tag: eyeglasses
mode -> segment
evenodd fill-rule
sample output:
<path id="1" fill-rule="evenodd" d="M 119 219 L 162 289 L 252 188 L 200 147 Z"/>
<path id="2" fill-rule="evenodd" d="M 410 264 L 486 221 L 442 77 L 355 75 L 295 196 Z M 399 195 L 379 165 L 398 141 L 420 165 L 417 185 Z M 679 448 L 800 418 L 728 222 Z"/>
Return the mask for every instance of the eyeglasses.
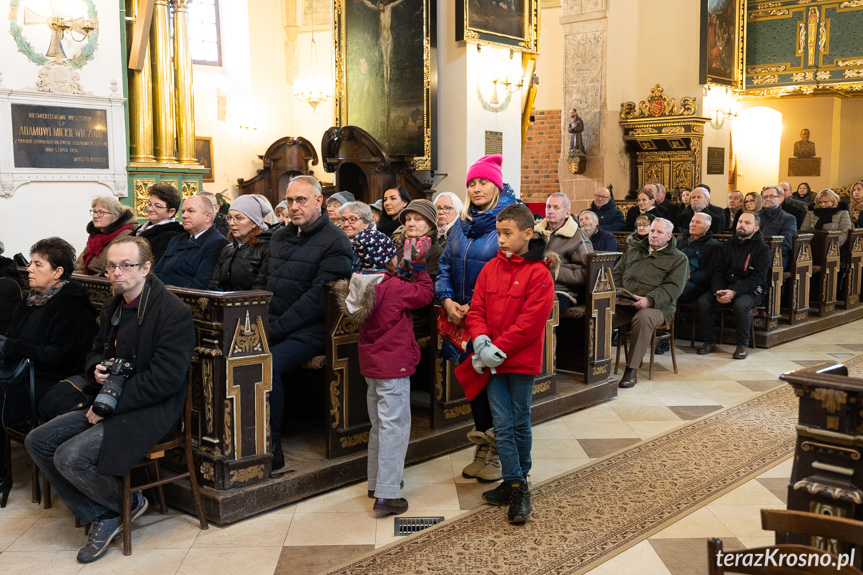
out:
<path id="1" fill-rule="evenodd" d="M 141 263 L 127 263 L 117 264 L 109 263 L 104 267 L 108 273 L 113 273 L 119 268 L 125 273 L 129 272 L 136 267 L 141 266 Z"/>
<path id="2" fill-rule="evenodd" d="M 237 222 L 235 223 L 240 224 L 241 224 L 249 218 L 247 218 L 243 216 L 237 215 L 239 216 L 234 216 L 228 215 L 226 218 L 227 223 Z"/>
<path id="3" fill-rule="evenodd" d="M 762 194 L 762 198 L 764 199 L 779 198 L 779 195 L 777 194 Z"/>
<path id="4" fill-rule="evenodd" d="M 151 202 L 147 202 L 146 206 L 149 208 L 151 207 L 157 209 L 166 209 L 167 207 L 166 205 L 160 204 L 155 204 Z"/>
<path id="5" fill-rule="evenodd" d="M 295 203 L 301 206 L 305 206 L 312 197 L 301 196 L 294 198 L 286 197 L 285 201 L 286 201 L 287 206 L 291 207 L 290 206 Z"/>
<path id="6" fill-rule="evenodd" d="M 358 222 L 361 218 L 357 216 L 352 216 L 348 217 L 340 217 L 338 221 L 342 224 L 349 223 L 352 225 Z"/>
<path id="7" fill-rule="evenodd" d="M 92 209 L 88 212 L 93 216 L 97 216 L 101 217 L 103 216 L 110 215 L 110 212 L 101 210 L 92 210 Z"/>
<path id="8" fill-rule="evenodd" d="M 451 206 L 437 206 L 437 212 L 440 213 L 447 213 L 452 212 L 454 208 Z"/>
<path id="9" fill-rule="evenodd" d="M 610 199 L 610 196 L 606 196 L 597 194 L 594 195 L 595 199 Z"/>

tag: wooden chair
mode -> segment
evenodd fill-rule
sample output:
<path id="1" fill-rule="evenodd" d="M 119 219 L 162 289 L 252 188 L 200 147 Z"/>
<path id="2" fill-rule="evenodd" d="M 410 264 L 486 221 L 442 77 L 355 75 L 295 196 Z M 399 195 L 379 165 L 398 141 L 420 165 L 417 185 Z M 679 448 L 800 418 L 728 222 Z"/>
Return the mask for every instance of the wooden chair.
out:
<path id="1" fill-rule="evenodd" d="M 854 566 L 838 567 L 838 556 L 811 546 L 795 544 L 782 544 L 736 551 L 724 551 L 722 540 L 713 538 L 708 540 L 708 575 L 723 575 L 727 573 L 734 573 L 756 575 L 863 575 L 863 571 Z M 850 519 L 799 511 L 770 509 L 761 509 L 762 529 L 778 532 L 776 534 L 797 534 L 834 540 L 856 546 L 863 546 L 863 522 Z M 755 557 L 765 557 L 768 553 L 778 561 L 779 556 L 797 555 L 801 559 L 805 559 L 809 565 L 803 567 L 800 560 L 796 566 L 788 566 L 787 561 L 782 565 L 767 565 L 755 566 Z M 717 564 L 721 552 L 721 565 Z M 812 564 L 817 560 L 817 566 Z"/>
<path id="2" fill-rule="evenodd" d="M 23 444 L 27 434 L 40 424 L 41 419 L 38 415 L 35 398 L 35 384 L 34 365 L 32 360 L 27 359 L 29 377 L 30 418 L 20 426 L 8 426 L 2 429 L 3 439 L 5 443 L 5 468 L 11 471 L 11 440 L 14 439 Z M 31 502 L 36 503 L 42 503 L 44 509 L 51 509 L 51 491 L 50 484 L 45 477 L 41 477 L 41 489 L 40 485 L 40 473 L 38 467 L 28 453 L 31 470 Z"/>
<path id="3" fill-rule="evenodd" d="M 131 494 L 135 491 L 156 488 L 160 511 L 164 515 L 167 511 L 162 485 L 168 483 L 188 478 L 197 515 L 202 531 L 208 529 L 208 524 L 203 511 L 202 501 L 197 481 L 194 460 L 192 450 L 191 431 L 193 394 L 192 389 L 192 378 L 188 377 L 187 392 L 181 425 L 174 437 L 165 442 L 155 445 L 145 457 L 135 468 L 143 468 L 152 470 L 156 479 L 151 481 L 148 471 L 147 478 L 147 483 L 131 486 L 131 472 L 123 477 L 123 481 L 121 509 L 121 521 L 123 533 L 124 555 L 131 555 Z M 181 446 L 184 448 L 184 458 L 186 465 L 186 472 L 167 478 L 161 478 L 159 468 L 159 459 L 165 456 L 165 452 Z"/>
<path id="4" fill-rule="evenodd" d="M 657 341 L 667 339 L 669 340 L 671 354 L 674 373 L 678 375 L 678 369 L 676 361 L 675 343 L 675 327 L 674 314 L 670 321 L 655 327 L 651 338 L 650 349 L 650 358 L 648 379 L 652 381 L 652 376 L 655 358 L 655 350 Z M 630 327 L 628 323 L 617 328 L 618 332 L 618 343 L 615 362 L 615 369 L 614 373 L 618 374 L 621 347 L 625 349 L 625 361 L 628 361 L 630 353 L 629 347 Z"/>

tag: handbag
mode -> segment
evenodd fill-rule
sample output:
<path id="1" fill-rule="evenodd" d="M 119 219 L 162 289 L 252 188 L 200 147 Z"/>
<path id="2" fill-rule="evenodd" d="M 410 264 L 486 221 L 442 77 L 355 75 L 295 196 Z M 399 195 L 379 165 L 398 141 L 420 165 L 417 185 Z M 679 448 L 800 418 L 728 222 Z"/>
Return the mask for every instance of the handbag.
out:
<path id="1" fill-rule="evenodd" d="M 52 386 L 39 403 L 39 414 L 47 421 L 61 415 L 90 406 L 95 398 L 95 394 L 86 392 L 90 383 L 80 374 L 60 381 Z"/>
<path id="2" fill-rule="evenodd" d="M 438 317 L 436 327 L 439 334 L 452 344 L 462 351 L 466 351 L 470 342 L 470 336 L 464 323 L 460 326 L 455 325 L 449 320 L 448 315 L 442 306 L 436 306 L 438 313 Z"/>
<path id="3" fill-rule="evenodd" d="M 34 417 L 36 413 L 35 398 L 35 388 L 34 365 L 30 359 L 25 357 L 16 363 L 8 362 L 4 362 L 0 363 L 0 392 L 5 403 L 6 396 L 9 390 L 23 386 L 29 386 L 30 412 Z M 4 416 L 4 413 L 0 413 L 0 416 Z M 5 428 L 5 420 L 2 423 Z"/>

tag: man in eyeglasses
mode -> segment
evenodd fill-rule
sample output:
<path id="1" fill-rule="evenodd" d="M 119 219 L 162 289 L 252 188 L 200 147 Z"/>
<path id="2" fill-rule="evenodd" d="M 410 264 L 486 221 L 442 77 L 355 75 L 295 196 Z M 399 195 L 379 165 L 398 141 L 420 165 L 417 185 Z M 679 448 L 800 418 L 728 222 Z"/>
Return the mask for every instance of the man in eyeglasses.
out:
<path id="1" fill-rule="evenodd" d="M 597 215 L 600 229 L 608 232 L 621 231 L 625 229 L 626 223 L 625 218 L 621 210 L 617 208 L 614 200 L 608 188 L 600 188 L 595 191 L 594 200 L 591 204 L 590 210 Z"/>
<path id="2" fill-rule="evenodd" d="M 274 233 L 270 241 L 268 266 L 262 269 L 255 283 L 255 289 L 265 289 L 273 293 L 269 309 L 269 330 L 268 335 L 273 365 L 272 390 L 270 394 L 270 416 L 273 460 L 272 469 L 277 472 L 285 466 L 280 440 L 284 411 L 286 375 L 310 359 L 324 353 L 325 326 L 324 321 L 325 304 L 324 283 L 350 277 L 352 267 L 353 253 L 348 237 L 321 212 L 323 197 L 320 183 L 313 176 L 297 176 L 289 182 L 286 194 L 287 214 L 286 226 Z"/>
<path id="3" fill-rule="evenodd" d="M 797 225 L 795 217 L 782 209 L 782 203 L 784 196 L 781 186 L 766 186 L 762 191 L 763 208 L 760 214 L 760 230 L 763 237 L 778 235 L 783 236 L 782 251 L 783 267 L 787 267 L 790 253 L 792 248 L 793 238 L 797 232 Z"/>
<path id="4" fill-rule="evenodd" d="M 81 383 L 87 382 L 86 391 L 98 392 L 109 381 L 109 370 L 101 363 L 109 359 L 122 360 L 130 366 L 124 375 L 112 374 L 111 378 L 122 378 L 124 384 L 112 410 L 107 411 L 96 406 L 61 415 L 36 428 L 27 435 L 25 444 L 34 461 L 75 517 L 90 525 L 87 544 L 77 553 L 79 563 L 90 563 L 102 557 L 120 532 L 121 479 L 157 444 L 176 430 L 186 400 L 187 376 L 195 344 L 195 332 L 190 309 L 152 273 L 153 258 L 147 241 L 134 235 L 117 239 L 108 249 L 106 271 L 115 294 L 102 308 L 94 349 L 87 357 Z M 140 492 L 135 492 L 130 501 L 130 517 L 135 520 L 147 509 L 148 503 Z"/>
<path id="5" fill-rule="evenodd" d="M 215 211 L 211 202 L 205 196 L 195 195 L 185 200 L 182 207 L 182 226 L 186 232 L 171 239 L 164 254 L 159 260 L 155 267 L 154 273 L 167 285 L 178 287 L 205 290 L 213 274 L 213 270 L 222 249 L 229 242 L 213 225 Z"/>
<path id="6" fill-rule="evenodd" d="M 148 189 L 149 199 L 146 206 L 147 223 L 140 225 L 133 230 L 133 235 L 147 239 L 156 262 L 164 255 L 171 238 L 184 232 L 182 225 L 175 220 L 181 204 L 181 196 L 179 192 L 174 186 L 167 184 L 155 184 Z"/>

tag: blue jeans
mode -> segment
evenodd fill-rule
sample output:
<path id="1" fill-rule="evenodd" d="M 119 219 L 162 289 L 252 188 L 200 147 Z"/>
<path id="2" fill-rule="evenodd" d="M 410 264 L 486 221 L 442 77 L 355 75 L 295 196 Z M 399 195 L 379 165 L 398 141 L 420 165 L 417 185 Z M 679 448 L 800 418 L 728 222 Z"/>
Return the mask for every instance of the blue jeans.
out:
<path id="1" fill-rule="evenodd" d="M 503 481 L 524 480 L 531 468 L 531 452 L 532 441 L 531 418 L 531 401 L 534 381 L 536 376 L 516 373 L 492 374 L 487 387 L 494 424 L 494 432 L 496 447 L 501 462 Z"/>
<path id="2" fill-rule="evenodd" d="M 103 439 L 104 428 L 102 424 L 91 425 L 86 418 L 87 410 L 79 410 L 60 416 L 33 430 L 26 436 L 25 445 L 34 461 L 72 513 L 84 523 L 95 521 L 104 516 L 120 515 L 121 490 L 120 478 L 99 473 L 97 467 Z"/>
<path id="3" fill-rule="evenodd" d="M 298 368 L 304 363 L 314 357 L 324 353 L 323 346 L 289 339 L 271 346 L 270 350 L 272 355 L 273 368 L 272 381 L 272 389 L 269 395 L 271 431 L 272 443 L 280 441 L 283 421 L 285 404 L 284 379 L 287 374 Z"/>
<path id="4" fill-rule="evenodd" d="M 370 420 L 372 425 L 369 436 L 368 457 L 368 489 L 374 491 L 377 498 L 396 499 L 401 496 L 400 491 L 406 453 L 410 437 L 411 423 L 410 396 L 410 378 L 404 378 L 383 380 L 365 377 L 368 384 L 367 404 Z"/>

